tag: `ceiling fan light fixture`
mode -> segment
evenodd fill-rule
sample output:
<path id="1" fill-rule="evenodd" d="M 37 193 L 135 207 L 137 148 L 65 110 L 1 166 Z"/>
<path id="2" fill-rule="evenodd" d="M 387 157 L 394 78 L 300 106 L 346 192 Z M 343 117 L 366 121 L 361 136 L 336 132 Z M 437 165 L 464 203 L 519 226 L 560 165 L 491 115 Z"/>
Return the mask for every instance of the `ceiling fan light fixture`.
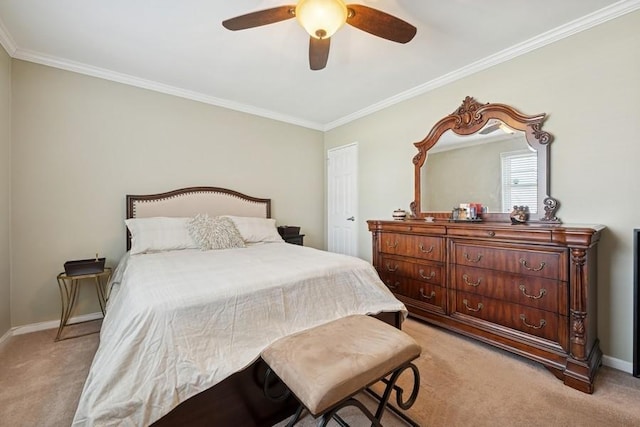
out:
<path id="1" fill-rule="evenodd" d="M 348 10 L 346 4 L 341 0 L 300 0 L 297 5 L 295 11 L 296 18 L 302 27 L 313 37 L 319 39 L 323 39 L 331 37 L 340 28 L 345 24 L 348 16 Z"/>

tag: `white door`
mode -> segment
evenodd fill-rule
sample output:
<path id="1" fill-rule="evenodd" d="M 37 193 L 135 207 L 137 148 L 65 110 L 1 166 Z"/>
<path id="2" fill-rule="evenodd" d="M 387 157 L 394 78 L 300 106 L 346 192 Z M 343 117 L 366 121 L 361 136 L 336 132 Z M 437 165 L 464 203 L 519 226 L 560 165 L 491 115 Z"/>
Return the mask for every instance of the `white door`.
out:
<path id="1" fill-rule="evenodd" d="M 329 150 L 327 162 L 328 234 L 328 251 L 357 256 L 358 226 L 359 220 L 357 216 L 358 191 L 357 185 L 358 147 L 356 143 Z"/>

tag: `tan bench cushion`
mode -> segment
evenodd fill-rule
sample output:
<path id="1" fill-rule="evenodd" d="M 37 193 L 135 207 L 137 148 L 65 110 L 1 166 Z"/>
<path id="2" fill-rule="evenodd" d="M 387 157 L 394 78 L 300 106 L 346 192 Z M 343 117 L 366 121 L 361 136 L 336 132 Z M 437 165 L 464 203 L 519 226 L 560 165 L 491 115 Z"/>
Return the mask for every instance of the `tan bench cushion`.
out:
<path id="1" fill-rule="evenodd" d="M 279 339 L 262 352 L 262 358 L 315 417 L 342 400 L 373 383 L 403 364 L 417 358 L 421 352 L 421 348 L 409 335 L 390 325 L 372 317 L 364 315 L 352 315 Z"/>

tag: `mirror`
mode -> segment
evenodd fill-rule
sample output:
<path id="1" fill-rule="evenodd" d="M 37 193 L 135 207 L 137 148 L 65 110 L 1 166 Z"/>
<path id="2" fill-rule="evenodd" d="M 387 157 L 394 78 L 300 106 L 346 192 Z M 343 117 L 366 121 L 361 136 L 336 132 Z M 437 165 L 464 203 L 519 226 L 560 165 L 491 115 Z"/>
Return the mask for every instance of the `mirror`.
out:
<path id="1" fill-rule="evenodd" d="M 513 130 L 500 121 L 489 122 L 476 136 L 459 136 L 450 130 L 444 133 L 437 144 L 429 150 L 428 157 L 421 169 L 421 205 L 423 211 L 450 211 L 463 201 L 480 202 L 490 213 L 510 213 L 514 205 L 524 205 L 529 207 L 530 213 L 537 213 L 537 152 L 527 144 L 524 132 Z"/>
<path id="2" fill-rule="evenodd" d="M 415 173 L 415 199 L 411 206 L 412 215 L 417 218 L 432 216 L 438 218 L 450 218 L 452 209 L 463 203 L 479 203 L 488 210 L 482 216 L 483 221 L 509 221 L 509 214 L 515 206 L 527 206 L 529 210 L 529 221 L 556 223 L 561 222 L 555 215 L 559 202 L 549 196 L 549 146 L 553 137 L 540 129 L 546 115 L 526 116 L 511 107 L 501 104 L 480 104 L 468 96 L 455 112 L 437 122 L 425 139 L 414 144 L 420 152 L 414 157 Z"/>

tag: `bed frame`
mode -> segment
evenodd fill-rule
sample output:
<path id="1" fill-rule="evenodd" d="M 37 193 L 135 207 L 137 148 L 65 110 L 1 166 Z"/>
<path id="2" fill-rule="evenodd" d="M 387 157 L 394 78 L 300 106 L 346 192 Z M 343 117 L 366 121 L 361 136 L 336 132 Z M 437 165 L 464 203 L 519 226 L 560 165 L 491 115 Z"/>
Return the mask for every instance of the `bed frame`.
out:
<path id="1" fill-rule="evenodd" d="M 179 405 L 159 420 L 154 423 L 153 427 L 182 426 L 227 426 L 270 427 L 294 413 L 298 403 L 292 396 L 282 402 L 275 402 L 266 398 L 263 392 L 263 380 L 267 365 L 260 359 L 247 368 L 232 375 L 215 386 L 196 395 Z M 211 216 L 222 215 L 249 216 L 271 218 L 271 200 L 252 197 L 229 189 L 214 187 L 189 187 L 167 192 L 148 195 L 126 195 L 126 219 L 160 216 L 177 217 L 192 217 L 199 213 L 206 213 Z M 401 313 L 381 313 L 378 318 L 399 328 L 402 320 Z M 131 246 L 131 237 L 127 230 L 127 251 Z"/>

